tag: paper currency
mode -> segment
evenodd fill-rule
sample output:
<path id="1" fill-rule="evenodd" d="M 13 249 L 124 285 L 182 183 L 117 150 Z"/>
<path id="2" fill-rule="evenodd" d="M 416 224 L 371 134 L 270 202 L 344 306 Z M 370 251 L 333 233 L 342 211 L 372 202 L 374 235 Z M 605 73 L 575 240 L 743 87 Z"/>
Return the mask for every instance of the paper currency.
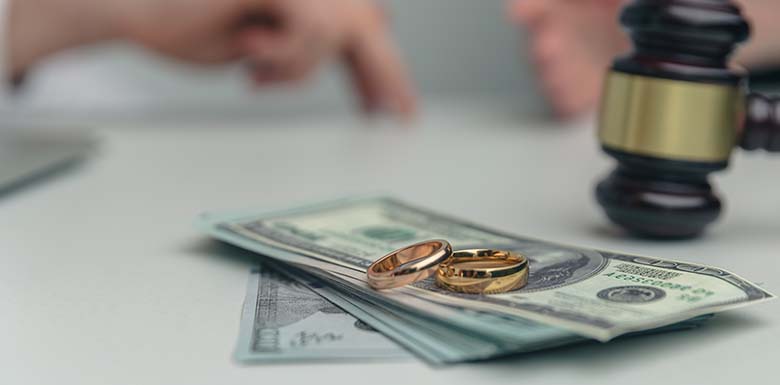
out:
<path id="1" fill-rule="evenodd" d="M 261 266 L 252 271 L 247 289 L 242 317 L 239 341 L 235 356 L 238 361 L 247 362 L 356 359 L 381 359 L 410 357 L 409 353 L 367 325 L 313 292 L 308 288 L 268 268 Z"/>
<path id="2" fill-rule="evenodd" d="M 354 302 L 362 300 L 383 308 L 385 316 L 407 317 L 403 322 L 430 319 L 460 333 L 465 348 L 449 357 L 440 357 L 440 361 L 447 362 L 460 359 L 479 359 L 515 349 L 526 352 L 529 346 L 552 339 L 527 339 L 537 333 L 522 333 L 527 328 L 518 326 L 531 321 L 548 325 L 547 329 L 571 337 L 572 333 L 604 341 L 622 334 L 656 328 L 704 314 L 771 298 L 771 294 L 724 270 L 670 261 L 576 248 L 510 235 L 414 207 L 391 199 L 375 198 L 343 201 L 267 215 L 257 215 L 249 213 L 206 215 L 201 218 L 201 224 L 216 237 L 282 261 L 301 265 L 330 283 L 344 299 Z M 373 260 L 399 247 L 430 238 L 446 238 L 457 248 L 491 247 L 515 250 L 530 258 L 531 274 L 528 286 L 517 292 L 486 296 L 451 293 L 439 289 L 430 282 L 422 282 L 414 286 L 385 292 L 373 291 L 365 285 L 365 269 Z M 484 351 L 467 348 L 475 340 L 486 342 Z M 484 323 L 480 317 L 488 317 L 505 322 Z M 421 329 L 436 332 L 427 325 L 421 325 Z"/>
<path id="3" fill-rule="evenodd" d="M 521 340 L 520 344 L 508 344 L 504 341 L 490 342 L 465 330 L 455 329 L 444 323 L 421 319 L 411 314 L 383 309 L 370 301 L 333 290 L 321 280 L 307 273 L 288 265 L 264 261 L 260 269 L 253 271 L 248 286 L 242 325 L 236 356 L 239 361 L 250 363 L 313 360 L 346 360 L 371 358 L 382 359 L 409 358 L 408 354 L 395 347 L 385 348 L 387 340 L 372 340 L 371 348 L 365 350 L 366 344 L 353 344 L 347 349 L 328 349 L 304 350 L 299 342 L 307 337 L 330 336 L 333 329 L 348 329 L 342 341 L 351 341 L 356 330 L 351 327 L 356 326 L 359 331 L 370 330 L 367 324 L 402 344 L 429 363 L 440 364 L 469 361 L 525 352 L 589 341 L 577 335 L 530 321 L 498 319 L 486 313 L 476 313 L 471 316 L 480 322 L 510 331 L 513 337 L 507 340 Z M 320 298 L 311 297 L 314 292 L 367 323 L 359 323 L 356 319 L 349 317 L 339 326 L 334 327 L 330 324 L 310 326 L 308 331 L 299 332 L 301 325 L 287 326 L 286 335 L 294 335 L 289 349 L 283 349 L 282 338 L 268 338 L 269 332 L 261 333 L 260 329 L 268 329 L 268 314 L 274 314 L 278 307 L 270 305 L 278 302 L 269 300 L 279 287 L 292 287 L 292 292 L 282 296 L 295 304 L 309 303 L 315 305 L 306 307 L 325 309 L 324 313 L 332 315 L 339 314 L 337 309 Z M 664 329 L 650 331 L 651 333 L 692 328 L 700 325 L 706 318 L 679 323 Z M 449 316 L 455 316 L 465 309 L 451 309 Z M 307 287 L 311 293 L 285 277 L 294 277 L 296 282 Z M 327 339 L 317 338 L 318 343 Z M 353 356 L 359 350 L 359 357 Z"/>
<path id="4" fill-rule="evenodd" d="M 512 354 L 524 353 L 561 346 L 587 342 L 591 340 L 564 330 L 517 317 L 447 306 L 437 306 L 436 313 L 438 318 L 434 319 L 395 307 L 379 299 L 368 296 L 363 292 L 352 292 L 336 280 L 327 279 L 327 275 L 319 274 L 312 270 L 308 272 L 282 264 L 269 262 L 289 276 L 331 301 L 390 337 L 431 364 L 441 364 L 481 360 Z M 633 334 L 650 334 L 696 328 L 712 316 L 707 315 L 660 328 L 653 329 Z M 457 326 L 465 323 L 467 327 Z"/>

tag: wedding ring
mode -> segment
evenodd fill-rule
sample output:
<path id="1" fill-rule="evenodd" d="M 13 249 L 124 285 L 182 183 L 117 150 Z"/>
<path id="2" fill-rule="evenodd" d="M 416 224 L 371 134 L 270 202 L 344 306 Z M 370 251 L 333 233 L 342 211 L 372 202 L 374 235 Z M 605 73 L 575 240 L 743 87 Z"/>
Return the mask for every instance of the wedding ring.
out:
<path id="1" fill-rule="evenodd" d="M 441 263 L 448 259 L 452 253 L 452 246 L 446 240 L 431 240 L 418 243 L 392 252 L 373 262 L 367 270 L 368 284 L 375 289 L 389 289 L 404 286 L 428 278 L 434 274 Z"/>
<path id="2" fill-rule="evenodd" d="M 527 284 L 528 276 L 528 260 L 522 255 L 509 251 L 486 249 L 456 250 L 448 260 L 441 264 L 436 273 L 436 281 L 437 285 L 446 289 L 457 292 L 473 294 L 492 294 L 503 293 L 521 288 Z"/>

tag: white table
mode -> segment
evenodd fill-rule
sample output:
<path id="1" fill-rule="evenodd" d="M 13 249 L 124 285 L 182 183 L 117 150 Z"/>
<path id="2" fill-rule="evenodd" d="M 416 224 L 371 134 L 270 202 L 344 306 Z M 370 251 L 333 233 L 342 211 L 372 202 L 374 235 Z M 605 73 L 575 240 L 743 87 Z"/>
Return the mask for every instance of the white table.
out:
<path id="1" fill-rule="evenodd" d="M 564 127 L 523 122 L 511 113 L 475 103 L 431 105 L 415 129 L 398 129 L 386 123 L 364 127 L 360 121 L 345 117 L 199 125 L 199 127 L 103 125 L 104 146 L 90 161 L 67 173 L 0 199 L 0 384 L 319 384 L 544 384 L 745 384 L 774 382 L 780 343 L 780 311 L 775 302 L 726 313 L 697 330 L 554 350 L 491 362 L 433 369 L 420 362 L 300 364 L 241 366 L 231 360 L 251 257 L 208 240 L 192 226 L 193 218 L 203 210 L 250 207 L 275 208 L 368 192 L 389 192 L 407 200 L 515 232 L 570 243 L 687 260 L 729 268 L 777 293 L 780 289 L 780 160 L 761 155 L 737 155 L 732 169 L 716 178 L 729 203 L 726 215 L 702 240 L 663 243 L 624 238 L 609 226 L 592 198 L 593 182 L 612 166 L 608 158 L 600 153 L 588 123 Z"/>

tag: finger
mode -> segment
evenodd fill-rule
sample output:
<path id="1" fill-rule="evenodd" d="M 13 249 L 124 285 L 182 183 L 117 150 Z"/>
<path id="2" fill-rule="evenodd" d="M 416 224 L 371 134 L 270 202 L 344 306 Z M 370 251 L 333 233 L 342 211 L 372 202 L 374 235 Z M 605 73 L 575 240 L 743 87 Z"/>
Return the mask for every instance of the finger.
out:
<path id="1" fill-rule="evenodd" d="M 567 50 L 571 45 L 576 43 L 567 37 L 561 29 L 551 25 L 547 25 L 541 28 L 534 34 L 531 48 L 534 60 L 539 67 L 544 68 L 548 62 L 554 61 L 565 60 L 568 54 Z"/>
<path id="2" fill-rule="evenodd" d="M 414 88 L 395 46 L 390 38 L 382 28 L 376 28 L 369 31 L 365 31 L 357 34 L 345 51 L 345 60 L 355 87 L 360 95 L 362 103 L 367 112 L 372 112 L 380 109 L 388 109 L 406 120 L 412 120 L 416 113 L 417 103 Z"/>
<path id="3" fill-rule="evenodd" d="M 545 83 L 545 90 L 558 116 L 565 118 L 572 118 L 591 111 L 596 107 L 600 96 L 601 85 L 605 68 L 589 59 L 575 47 L 571 51 L 571 57 L 549 62 L 543 67 L 541 75 Z"/>
<path id="4" fill-rule="evenodd" d="M 359 58 L 353 52 L 347 52 L 344 58 L 353 86 L 358 95 L 358 98 L 362 109 L 365 113 L 370 114 L 377 112 L 381 108 L 380 96 L 377 88 L 373 85 L 371 80 L 367 71 L 361 70 L 362 65 L 358 62 Z"/>
<path id="5" fill-rule="evenodd" d="M 260 43 L 263 47 L 250 48 L 252 54 L 250 55 L 252 76 L 257 84 L 266 84 L 274 82 L 302 82 L 311 76 L 319 66 L 325 56 L 324 47 L 320 44 L 315 36 L 311 36 L 306 44 L 297 44 L 290 46 L 284 41 L 279 42 L 272 39 L 267 39 Z"/>
<path id="6" fill-rule="evenodd" d="M 289 76 L 290 68 L 291 63 L 295 62 L 298 49 L 291 40 L 288 35 L 257 28 L 251 28 L 242 32 L 239 38 L 241 48 L 249 60 L 252 77 L 257 84 L 264 84 L 282 81 Z"/>
<path id="7" fill-rule="evenodd" d="M 550 4 L 560 0 L 510 0 L 509 5 L 509 13 L 510 19 L 518 23 L 528 24 L 532 26 L 542 21 L 548 16 L 550 8 Z"/>
<path id="8" fill-rule="evenodd" d="M 259 28 L 247 28 L 239 34 L 239 48 L 251 59 L 258 62 L 270 62 L 274 63 L 287 61 L 300 49 L 298 40 L 287 33 L 282 33 Z"/>

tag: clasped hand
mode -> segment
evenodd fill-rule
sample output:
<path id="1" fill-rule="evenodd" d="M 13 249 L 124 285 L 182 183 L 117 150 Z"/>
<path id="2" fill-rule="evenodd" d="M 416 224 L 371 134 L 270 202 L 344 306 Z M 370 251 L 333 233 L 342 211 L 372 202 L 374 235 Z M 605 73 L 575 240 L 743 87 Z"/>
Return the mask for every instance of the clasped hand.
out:
<path id="1" fill-rule="evenodd" d="M 368 111 L 384 110 L 409 118 L 414 114 L 415 102 L 413 88 L 387 29 L 385 16 L 371 0 L 9 0 L 9 76 L 17 76 L 28 71 L 43 58 L 64 49 L 109 40 L 128 40 L 170 57 L 200 64 L 222 64 L 242 60 L 248 60 L 252 80 L 259 84 L 300 81 L 311 75 L 320 64 L 329 59 L 337 59 L 345 64 L 364 108 Z"/>

